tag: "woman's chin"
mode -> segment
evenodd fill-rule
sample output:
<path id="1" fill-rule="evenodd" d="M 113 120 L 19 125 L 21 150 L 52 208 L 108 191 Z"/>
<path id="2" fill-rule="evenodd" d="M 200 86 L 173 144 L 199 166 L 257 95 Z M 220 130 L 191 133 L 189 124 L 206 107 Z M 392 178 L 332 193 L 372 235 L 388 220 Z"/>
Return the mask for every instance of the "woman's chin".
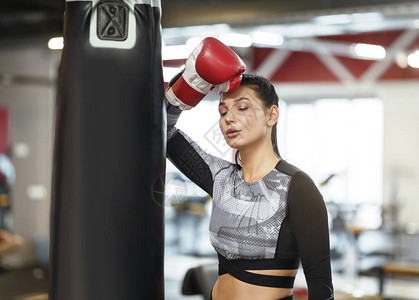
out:
<path id="1" fill-rule="evenodd" d="M 226 140 L 228 141 L 226 141 L 228 145 L 232 148 L 238 149 L 239 148 L 241 143 L 239 143 L 236 141 Z"/>
<path id="2" fill-rule="evenodd" d="M 245 143 L 244 138 L 240 133 L 239 135 L 234 137 L 230 138 L 226 136 L 224 136 L 224 138 L 227 144 L 232 148 L 236 148 L 236 149 L 240 147 Z"/>

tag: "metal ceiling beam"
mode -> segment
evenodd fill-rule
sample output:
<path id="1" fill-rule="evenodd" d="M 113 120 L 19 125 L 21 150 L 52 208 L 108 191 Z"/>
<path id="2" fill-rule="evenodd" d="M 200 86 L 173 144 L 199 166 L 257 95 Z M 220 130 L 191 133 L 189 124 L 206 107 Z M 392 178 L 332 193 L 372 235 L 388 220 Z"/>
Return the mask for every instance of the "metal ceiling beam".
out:
<path id="1" fill-rule="evenodd" d="M 419 1 L 387 0 L 366 0 L 362 1 L 356 0 L 302 0 L 298 1 L 292 0 L 261 0 L 257 1 L 237 0 L 209 0 L 205 1 L 187 0 L 173 1 L 167 0 L 162 2 L 162 24 L 164 28 L 226 23 L 235 26 L 246 26 L 266 24 L 306 21 L 309 18 L 320 15 L 377 11 L 385 11 L 385 14 L 400 13 L 407 14 L 416 13 L 409 8 L 418 5 Z"/>
<path id="2" fill-rule="evenodd" d="M 272 24 L 280 24 L 304 22 L 309 21 L 314 17 L 320 15 L 374 11 L 383 11 L 385 16 L 398 15 L 398 16 L 418 14 L 419 1 L 395 0 L 303 0 L 296 1 L 292 0 L 177 0 L 162 0 L 162 28 L 191 26 L 198 25 L 226 23 L 236 27 Z M 63 25 L 63 17 L 65 0 L 1 0 L 0 5 L 0 38 L 5 39 L 43 35 L 48 34 L 54 35 L 61 34 Z M 34 23 L 34 16 L 27 18 L 28 13 L 33 13 L 43 18 Z"/>

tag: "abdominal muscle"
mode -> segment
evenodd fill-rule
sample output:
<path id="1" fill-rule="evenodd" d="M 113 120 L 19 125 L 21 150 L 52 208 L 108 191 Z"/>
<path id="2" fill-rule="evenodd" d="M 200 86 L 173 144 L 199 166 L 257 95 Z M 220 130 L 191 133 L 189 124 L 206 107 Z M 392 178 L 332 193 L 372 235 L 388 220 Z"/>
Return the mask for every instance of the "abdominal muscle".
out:
<path id="1" fill-rule="evenodd" d="M 270 300 L 275 300 L 292 295 L 292 288 L 280 288 L 260 286 L 251 284 L 241 281 L 227 273 L 218 277 L 218 278 L 213 288 L 212 294 L 213 300 L 253 300 L 257 299 Z M 296 276 L 298 270 L 246 270 L 249 272 L 260 274 L 276 276 Z"/>

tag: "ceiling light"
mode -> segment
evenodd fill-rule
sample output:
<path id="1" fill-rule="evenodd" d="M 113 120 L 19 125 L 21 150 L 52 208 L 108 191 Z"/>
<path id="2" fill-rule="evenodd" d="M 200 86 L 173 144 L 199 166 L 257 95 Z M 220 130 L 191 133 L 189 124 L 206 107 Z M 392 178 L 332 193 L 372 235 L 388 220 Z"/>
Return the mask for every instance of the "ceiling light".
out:
<path id="1" fill-rule="evenodd" d="M 418 50 L 413 53 L 409 55 L 408 54 L 407 61 L 408 65 L 413 68 L 419 68 L 419 50 Z"/>
<path id="2" fill-rule="evenodd" d="M 357 43 L 359 44 L 353 44 L 351 48 L 351 52 L 355 55 L 360 57 L 374 59 L 381 59 L 385 58 L 386 54 L 386 52 L 385 48 L 379 45 L 366 44 L 362 43 Z"/>
<path id="3" fill-rule="evenodd" d="M 226 33 L 221 35 L 220 34 L 219 40 L 220 38 L 220 41 L 229 46 L 236 47 L 250 47 L 252 44 L 252 40 L 250 36 L 246 34 L 232 33 Z"/>
<path id="4" fill-rule="evenodd" d="M 314 20 L 317 23 L 325 25 L 332 25 L 343 24 L 347 24 L 352 22 L 352 19 L 350 15 L 348 14 L 339 14 L 337 15 L 328 15 L 315 17 Z"/>
<path id="5" fill-rule="evenodd" d="M 36 185 L 29 185 L 27 188 L 27 195 L 30 199 L 35 200 L 41 200 L 46 198 L 48 193 L 48 191 L 44 185 L 38 184 L 34 184 Z"/>
<path id="6" fill-rule="evenodd" d="M 274 46 L 279 46 L 283 44 L 284 43 L 284 39 L 282 35 L 275 33 L 267 32 L 258 31 L 250 33 L 253 44 L 259 45 Z"/>
<path id="7" fill-rule="evenodd" d="M 383 20 L 383 16 L 381 13 L 377 12 L 370 12 L 368 13 L 362 13 L 346 14 L 328 15 L 315 17 L 314 20 L 317 23 L 325 25 L 334 25 L 347 24 L 355 22 L 364 22 L 379 21 Z"/>
<path id="8" fill-rule="evenodd" d="M 63 37 L 53 37 L 55 38 L 51 38 L 48 42 L 48 48 L 52 50 L 58 50 L 63 49 L 64 45 L 64 41 Z"/>
<path id="9" fill-rule="evenodd" d="M 163 37 L 164 39 L 190 36 L 198 36 L 202 35 L 209 36 L 214 36 L 219 35 L 223 33 L 230 32 L 230 25 L 226 24 L 217 24 L 213 25 L 208 25 L 190 26 L 184 27 L 164 28 L 162 29 Z"/>
<path id="10" fill-rule="evenodd" d="M 185 59 L 189 57 L 189 56 L 202 40 L 202 38 L 200 37 L 193 37 L 191 38 L 187 39 L 186 44 L 180 45 L 162 46 L 162 59 L 165 60 L 176 60 Z"/>
<path id="11" fill-rule="evenodd" d="M 368 13 L 355 13 L 350 15 L 353 21 L 379 21 L 383 20 L 383 16 L 381 13 L 377 12 L 370 12 Z"/>

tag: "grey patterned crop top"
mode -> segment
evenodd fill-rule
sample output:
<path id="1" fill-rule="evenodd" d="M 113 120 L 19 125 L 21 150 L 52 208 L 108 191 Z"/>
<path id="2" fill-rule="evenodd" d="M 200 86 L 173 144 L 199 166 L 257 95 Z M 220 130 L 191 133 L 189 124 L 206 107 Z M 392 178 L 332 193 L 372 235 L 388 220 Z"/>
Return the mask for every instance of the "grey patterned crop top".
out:
<path id="1" fill-rule="evenodd" d="M 244 282 L 262 286 L 289 288 L 293 287 L 295 278 L 290 276 L 272 276 L 253 273 L 245 270 L 288 269 L 298 269 L 301 261 L 307 283 L 310 300 L 333 299 L 333 288 L 331 276 L 329 238 L 326 208 L 322 196 L 309 176 L 298 168 L 281 159 L 272 171 L 256 182 L 249 183 L 244 180 L 241 166 L 207 153 L 185 133 L 174 127 L 182 111 L 177 107 L 173 106 L 166 99 L 167 115 L 167 157 L 183 174 L 209 194 L 212 198 L 212 210 L 209 229 L 210 240 L 219 257 L 219 275 L 227 273 Z"/>

